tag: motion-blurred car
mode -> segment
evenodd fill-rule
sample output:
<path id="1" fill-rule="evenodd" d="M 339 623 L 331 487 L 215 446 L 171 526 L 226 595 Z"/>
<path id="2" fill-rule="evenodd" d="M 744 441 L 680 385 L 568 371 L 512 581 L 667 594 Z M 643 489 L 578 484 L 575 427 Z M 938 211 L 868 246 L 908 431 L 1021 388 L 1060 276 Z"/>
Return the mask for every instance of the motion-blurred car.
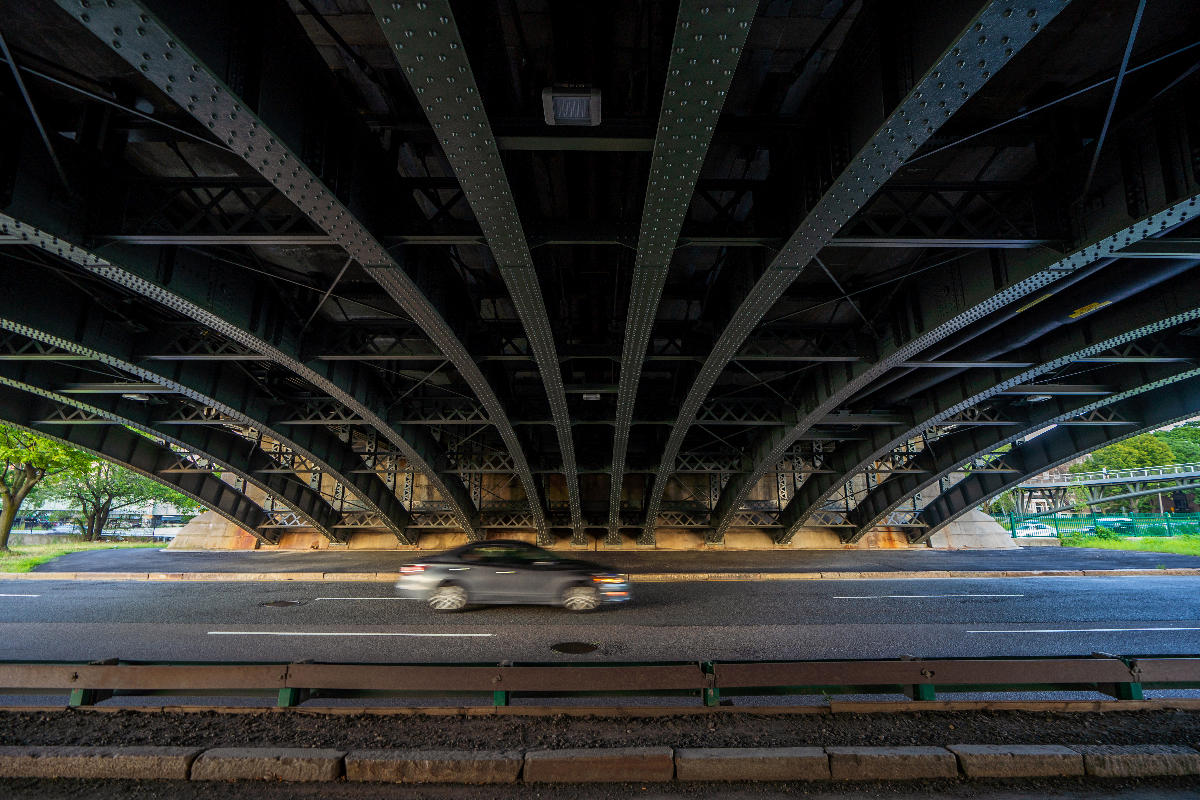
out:
<path id="1" fill-rule="evenodd" d="M 618 603 L 630 600 L 630 591 L 627 577 L 601 565 L 585 561 L 564 558 L 550 551 L 520 541 L 495 540 L 471 543 L 402 567 L 396 589 L 401 596 L 424 600 L 434 611 L 459 611 L 470 604 L 539 604 L 558 605 L 575 612 L 591 611 L 605 603 Z"/>
<path id="2" fill-rule="evenodd" d="M 1013 532 L 1016 537 L 1032 537 L 1055 536 L 1056 532 L 1054 528 L 1043 523 L 1033 522 L 1026 522 L 1016 526 Z"/>

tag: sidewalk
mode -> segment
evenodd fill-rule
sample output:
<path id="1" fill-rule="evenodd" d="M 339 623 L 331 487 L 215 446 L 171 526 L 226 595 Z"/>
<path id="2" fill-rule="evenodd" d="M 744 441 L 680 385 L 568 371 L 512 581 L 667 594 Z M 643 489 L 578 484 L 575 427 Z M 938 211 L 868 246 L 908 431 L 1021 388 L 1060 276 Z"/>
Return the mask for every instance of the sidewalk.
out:
<path id="1" fill-rule="evenodd" d="M 969 577 L 974 578 L 1107 575 L 1200 575 L 1200 557 L 1160 553 L 1061 548 L 984 551 L 901 550 L 790 551 L 664 551 L 580 553 L 580 557 L 606 565 L 642 581 L 731 580 L 894 579 Z M 69 554 L 37 567 L 23 579 L 226 580 L 394 581 L 401 566 L 433 555 L 408 551 L 258 551 L 196 552 L 146 549 L 114 550 Z M 13 575 L 0 575 L 0 580 L 21 578 Z"/>

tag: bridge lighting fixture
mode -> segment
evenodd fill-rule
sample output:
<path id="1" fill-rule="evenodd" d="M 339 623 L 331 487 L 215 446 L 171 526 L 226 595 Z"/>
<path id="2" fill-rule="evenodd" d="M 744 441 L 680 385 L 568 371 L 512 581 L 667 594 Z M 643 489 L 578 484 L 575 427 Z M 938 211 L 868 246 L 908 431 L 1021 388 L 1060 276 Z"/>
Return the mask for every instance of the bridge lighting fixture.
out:
<path id="1" fill-rule="evenodd" d="M 586 401 L 599 401 L 602 396 L 598 393 L 582 393 L 582 399 Z"/>
<path id="2" fill-rule="evenodd" d="M 1030 395 L 1026 398 L 1026 402 L 1031 404 L 1045 402 L 1053 399 L 1052 395 L 1044 394 L 1036 394 L 1034 395 Z"/>
<path id="3" fill-rule="evenodd" d="M 132 393 L 125 393 L 121 394 L 122 399 L 140 402 L 147 402 L 151 399 L 149 395 L 144 393 L 130 392 Z"/>
<path id="4" fill-rule="evenodd" d="M 601 95 L 599 89 L 580 87 L 555 86 L 543 89 L 542 99 L 545 123 L 554 126 L 595 126 L 601 123 Z"/>

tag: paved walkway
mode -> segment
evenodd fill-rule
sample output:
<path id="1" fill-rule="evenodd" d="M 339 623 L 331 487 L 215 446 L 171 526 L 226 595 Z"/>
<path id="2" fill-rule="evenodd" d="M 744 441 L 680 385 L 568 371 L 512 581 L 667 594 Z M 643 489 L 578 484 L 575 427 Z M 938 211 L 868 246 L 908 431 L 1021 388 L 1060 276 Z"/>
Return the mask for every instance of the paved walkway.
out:
<path id="1" fill-rule="evenodd" d="M 1014 550 L 978 551 L 910 550 L 706 551 L 578 552 L 577 557 L 602 563 L 629 574 L 695 573 L 908 572 L 933 571 L 970 572 L 1116 570 L 1121 569 L 1200 568 L 1200 557 L 1161 553 L 1114 551 L 1096 549 L 1040 547 Z M 144 549 L 117 549 L 76 553 L 60 557 L 35 568 L 39 572 L 304 573 L 339 573 L 391 572 L 431 554 L 408 551 L 246 551 L 203 552 Z"/>

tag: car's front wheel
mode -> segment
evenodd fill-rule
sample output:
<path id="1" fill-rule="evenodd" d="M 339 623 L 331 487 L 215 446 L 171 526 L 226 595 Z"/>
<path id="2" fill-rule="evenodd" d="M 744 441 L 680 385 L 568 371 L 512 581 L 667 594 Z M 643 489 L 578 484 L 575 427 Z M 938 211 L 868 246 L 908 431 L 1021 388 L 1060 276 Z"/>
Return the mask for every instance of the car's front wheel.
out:
<path id="1" fill-rule="evenodd" d="M 467 604 L 468 597 L 465 589 L 461 586 L 454 584 L 444 584 L 434 589 L 427 599 L 428 606 L 438 612 L 451 612 L 463 609 Z"/>
<path id="2" fill-rule="evenodd" d="M 563 592 L 562 605 L 568 610 L 575 612 L 585 612 L 595 610 L 600 605 L 600 597 L 598 592 L 593 586 L 570 586 Z"/>

